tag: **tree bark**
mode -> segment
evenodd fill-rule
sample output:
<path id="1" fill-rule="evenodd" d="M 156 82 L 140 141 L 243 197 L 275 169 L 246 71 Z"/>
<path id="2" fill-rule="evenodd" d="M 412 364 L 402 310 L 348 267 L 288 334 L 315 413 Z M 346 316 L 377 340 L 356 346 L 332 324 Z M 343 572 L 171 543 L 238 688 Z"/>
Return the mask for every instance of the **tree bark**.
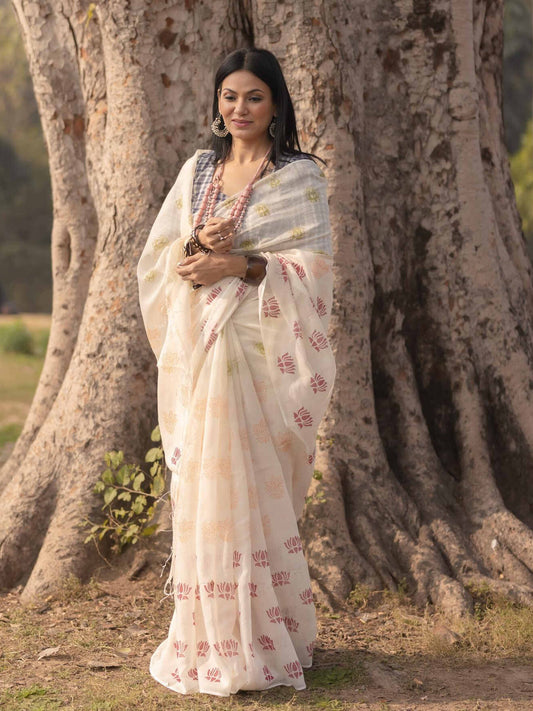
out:
<path id="1" fill-rule="evenodd" d="M 533 587 L 532 271 L 521 231 L 504 143 L 501 102 L 502 7 L 491 0 L 338 1 L 310 0 L 301 3 L 237 2 L 147 4 L 137 0 L 96 4 L 94 13 L 80 0 L 63 3 L 61 13 L 44 1 L 13 0 L 25 38 L 51 161 L 55 215 L 52 242 L 55 286 L 52 335 L 42 377 L 25 430 L 3 472 L 11 475 L 0 505 L 0 578 L 8 586 L 24 581 L 27 600 L 52 588 L 69 572 L 87 576 L 95 564 L 77 523 L 97 506 L 91 492 L 105 451 L 119 447 L 138 459 L 155 420 L 155 366 L 143 332 L 137 300 L 135 268 L 152 220 L 181 163 L 198 146 L 207 144 L 213 70 L 228 50 L 252 43 L 272 50 L 280 58 L 294 100 L 303 147 L 326 158 L 336 259 L 336 288 L 331 333 L 337 353 L 338 383 L 320 434 L 316 465 L 324 477 L 314 484 L 325 496 L 312 498 L 301 521 L 311 571 L 321 594 L 336 605 L 358 584 L 393 588 L 405 580 L 416 599 L 456 613 L 472 609 L 471 585 L 485 583 L 517 600 L 531 603 Z"/>

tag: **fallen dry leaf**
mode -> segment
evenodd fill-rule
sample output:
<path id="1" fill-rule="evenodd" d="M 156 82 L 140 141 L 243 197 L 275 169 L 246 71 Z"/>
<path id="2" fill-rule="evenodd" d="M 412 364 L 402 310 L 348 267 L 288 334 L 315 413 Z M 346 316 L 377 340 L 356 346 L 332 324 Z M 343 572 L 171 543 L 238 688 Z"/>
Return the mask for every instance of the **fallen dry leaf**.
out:
<path id="1" fill-rule="evenodd" d="M 56 655 L 60 648 L 59 646 L 57 647 L 53 647 L 47 648 L 41 651 L 38 656 L 37 659 L 38 660 Z"/>

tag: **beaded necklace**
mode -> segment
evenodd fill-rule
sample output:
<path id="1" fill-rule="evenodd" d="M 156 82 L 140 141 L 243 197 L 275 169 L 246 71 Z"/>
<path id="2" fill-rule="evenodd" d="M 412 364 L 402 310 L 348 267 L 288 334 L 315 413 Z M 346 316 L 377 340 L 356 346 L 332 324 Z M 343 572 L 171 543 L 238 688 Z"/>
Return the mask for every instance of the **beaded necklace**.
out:
<path id="1" fill-rule="evenodd" d="M 241 192 L 238 198 L 233 204 L 229 217 L 234 220 L 235 227 L 233 232 L 237 232 L 241 225 L 253 191 L 255 183 L 262 172 L 268 163 L 272 149 L 272 145 L 263 158 L 259 166 L 252 179 Z M 204 216 L 206 220 L 212 217 L 216 206 L 225 164 L 218 165 L 206 190 L 199 210 L 195 219 L 194 228 L 198 227 L 201 223 Z"/>

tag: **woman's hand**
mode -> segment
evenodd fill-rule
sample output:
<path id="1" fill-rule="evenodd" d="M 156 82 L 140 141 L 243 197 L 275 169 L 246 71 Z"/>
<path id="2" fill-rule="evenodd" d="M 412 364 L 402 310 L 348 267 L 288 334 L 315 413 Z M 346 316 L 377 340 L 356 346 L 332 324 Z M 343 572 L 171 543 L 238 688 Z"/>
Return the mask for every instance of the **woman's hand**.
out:
<path id="1" fill-rule="evenodd" d="M 217 217 L 210 217 L 207 221 L 202 229 L 198 231 L 197 236 L 201 244 L 216 253 L 226 253 L 230 251 L 232 247 L 235 227 L 233 219 L 225 219 Z"/>
<path id="2" fill-rule="evenodd" d="M 185 280 L 188 280 L 201 285 L 209 286 L 226 276 L 238 276 L 242 278 L 245 276 L 247 267 L 247 258 L 241 255 L 231 255 L 211 253 L 208 254 L 198 253 L 182 260 L 175 268 L 178 275 Z"/>

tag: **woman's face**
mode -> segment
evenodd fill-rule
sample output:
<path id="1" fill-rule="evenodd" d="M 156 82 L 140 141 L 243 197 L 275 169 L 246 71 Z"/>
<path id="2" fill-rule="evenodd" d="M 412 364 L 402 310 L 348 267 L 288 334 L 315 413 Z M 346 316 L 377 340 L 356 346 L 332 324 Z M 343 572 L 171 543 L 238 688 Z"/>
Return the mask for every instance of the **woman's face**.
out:
<path id="1" fill-rule="evenodd" d="M 252 141 L 260 139 L 266 135 L 272 118 L 275 114 L 275 107 L 273 103 L 270 87 L 260 79 L 248 70 L 238 70 L 228 75 L 222 82 L 218 95 L 218 105 L 225 124 L 232 136 L 247 141 Z"/>

